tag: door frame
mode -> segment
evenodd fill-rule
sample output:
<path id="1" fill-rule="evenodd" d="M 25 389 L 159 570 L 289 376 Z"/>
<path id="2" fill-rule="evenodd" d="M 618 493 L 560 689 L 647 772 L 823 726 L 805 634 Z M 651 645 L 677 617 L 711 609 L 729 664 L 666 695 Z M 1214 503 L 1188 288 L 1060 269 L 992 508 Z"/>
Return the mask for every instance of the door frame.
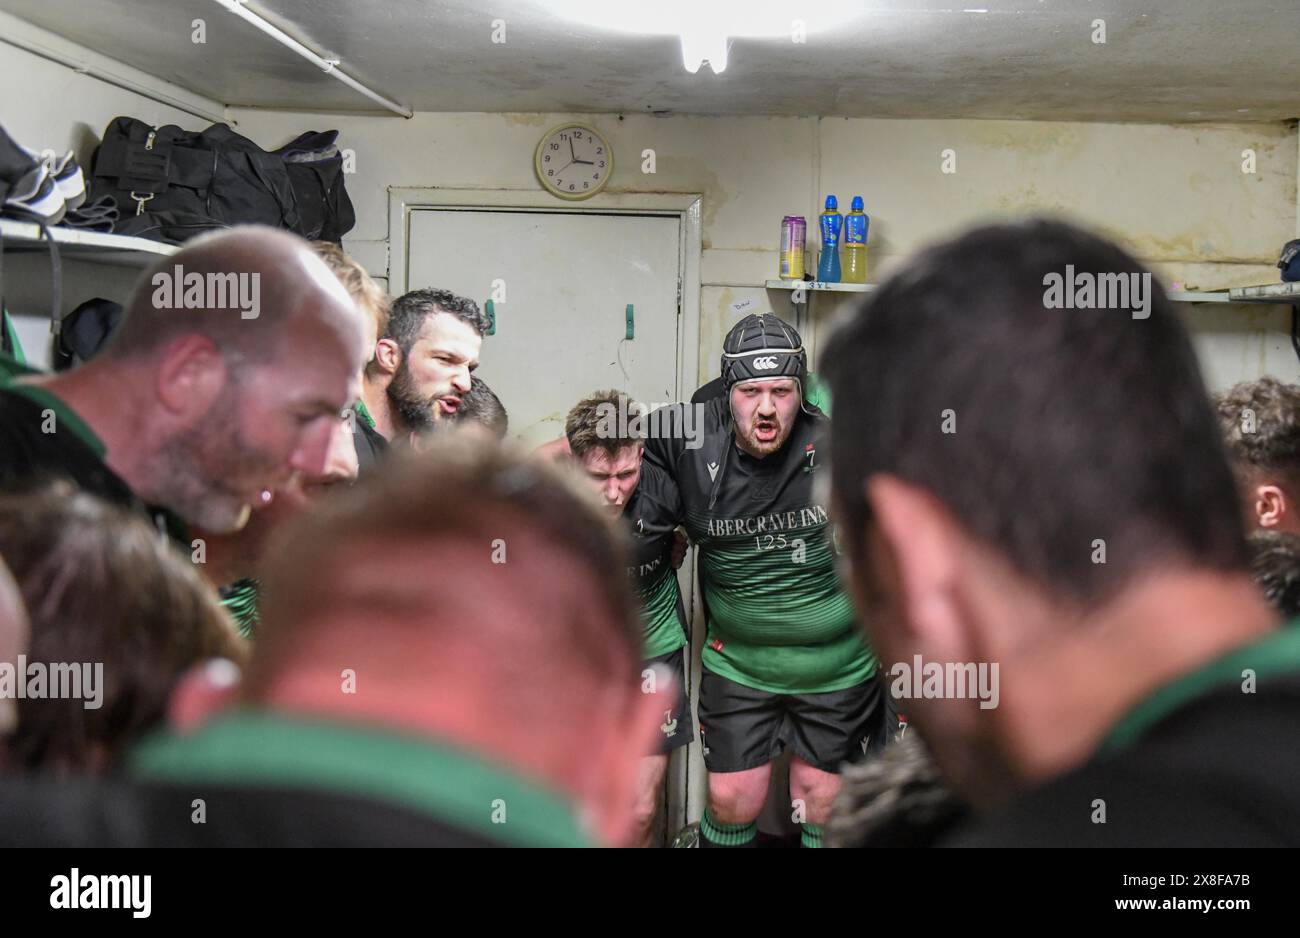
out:
<path id="1" fill-rule="evenodd" d="M 389 187 L 389 249 L 388 272 L 389 292 L 396 297 L 410 289 L 408 283 L 411 213 L 422 210 L 463 210 L 475 207 L 488 210 L 572 214 L 580 213 L 676 216 L 679 220 L 679 278 L 676 385 L 674 391 L 677 400 L 687 399 L 694 390 L 698 373 L 700 338 L 700 262 L 702 246 L 702 195 L 691 193 L 600 193 L 579 203 L 562 203 L 544 191 L 525 190 Z"/>
<path id="2" fill-rule="evenodd" d="M 422 210 L 464 210 L 472 208 L 570 214 L 579 213 L 676 216 L 679 220 L 679 277 L 676 386 L 675 399 L 688 400 L 696 388 L 699 371 L 702 228 L 702 195 L 695 193 L 601 193 L 579 203 L 562 202 L 544 191 L 389 186 L 388 292 L 396 296 L 410 289 L 408 282 L 411 213 Z M 668 840 L 689 821 L 701 818 L 707 793 L 699 732 L 695 741 L 675 753 L 665 778 L 666 836 Z M 705 631 L 693 549 L 679 571 L 693 641 L 687 647 L 687 691 L 692 713 L 697 712 L 700 651 Z"/>

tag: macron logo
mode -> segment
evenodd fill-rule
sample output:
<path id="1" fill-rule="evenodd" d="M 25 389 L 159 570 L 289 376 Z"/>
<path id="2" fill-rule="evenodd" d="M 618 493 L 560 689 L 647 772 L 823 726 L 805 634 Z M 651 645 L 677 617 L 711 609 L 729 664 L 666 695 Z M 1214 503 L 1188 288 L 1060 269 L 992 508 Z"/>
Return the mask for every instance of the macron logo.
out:
<path id="1" fill-rule="evenodd" d="M 716 476 L 719 466 L 717 463 L 711 462 L 707 464 L 707 466 L 711 480 L 716 480 Z"/>
<path id="2" fill-rule="evenodd" d="M 73 868 L 68 876 L 60 875 L 53 877 L 50 884 L 53 888 L 49 905 L 55 909 L 131 909 L 134 918 L 149 918 L 151 911 L 151 875 L 94 875 L 80 876 L 78 868 Z"/>

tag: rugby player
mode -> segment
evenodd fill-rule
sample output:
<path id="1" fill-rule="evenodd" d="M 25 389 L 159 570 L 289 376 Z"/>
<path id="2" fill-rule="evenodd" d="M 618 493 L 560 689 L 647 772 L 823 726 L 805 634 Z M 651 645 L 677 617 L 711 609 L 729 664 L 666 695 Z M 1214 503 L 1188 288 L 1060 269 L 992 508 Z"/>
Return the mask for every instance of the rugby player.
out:
<path id="1" fill-rule="evenodd" d="M 659 752 L 644 758 L 638 775 L 635 811 L 639 846 L 650 846 L 658 791 L 662 785 L 671 753 L 693 741 L 694 732 L 685 679 L 686 616 L 675 569 L 680 562 L 674 558 L 675 531 L 681 507 L 675 484 L 663 470 L 643 463 L 643 434 L 639 413 L 626 394 L 611 390 L 596 393 L 577 404 L 567 415 L 564 439 L 586 478 L 597 488 L 608 515 L 624 524 L 632 545 L 628 574 L 641 608 L 643 631 L 642 691 L 660 696 L 663 717 Z"/>
<path id="2" fill-rule="evenodd" d="M 876 663 L 857 626 L 853 605 L 837 579 L 835 550 L 827 509 L 813 485 L 825 463 L 818 450 L 827 417 L 803 400 L 808 360 L 798 333 L 771 313 L 744 317 L 727 335 L 720 365 L 726 396 L 697 405 L 677 404 L 652 413 L 645 446 L 646 464 L 665 471 L 678 485 L 686 531 L 700 551 L 700 581 L 708 615 L 699 703 L 701 739 L 709 775 L 707 808 L 701 824 L 701 846 L 755 846 L 756 820 L 767 797 L 772 761 L 786 749 L 792 750 L 789 778 L 793 819 L 801 824 L 803 846 L 820 847 L 823 825 L 839 786 L 839 766 L 884 746 L 890 736 L 886 703 L 876 675 Z"/>

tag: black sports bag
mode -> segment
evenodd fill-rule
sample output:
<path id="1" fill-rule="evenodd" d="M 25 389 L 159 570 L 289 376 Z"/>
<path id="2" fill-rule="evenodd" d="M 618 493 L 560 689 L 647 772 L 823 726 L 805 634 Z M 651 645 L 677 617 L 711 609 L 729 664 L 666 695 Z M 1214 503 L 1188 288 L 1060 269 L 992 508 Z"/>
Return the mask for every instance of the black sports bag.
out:
<path id="1" fill-rule="evenodd" d="M 331 194 L 308 192 L 302 208 L 285 155 L 270 152 L 218 122 L 200 133 L 185 131 L 174 125 L 152 126 L 133 118 L 117 117 L 108 126 L 94 160 L 91 188 L 92 199 L 108 195 L 116 201 L 121 215 L 113 231 L 177 244 L 204 232 L 238 224 L 258 223 L 287 229 L 316 239 L 328 229 L 336 241 L 352 225 L 351 206 L 342 190 L 341 160 L 333 194 L 334 204 L 347 205 L 347 226 L 328 212 Z"/>

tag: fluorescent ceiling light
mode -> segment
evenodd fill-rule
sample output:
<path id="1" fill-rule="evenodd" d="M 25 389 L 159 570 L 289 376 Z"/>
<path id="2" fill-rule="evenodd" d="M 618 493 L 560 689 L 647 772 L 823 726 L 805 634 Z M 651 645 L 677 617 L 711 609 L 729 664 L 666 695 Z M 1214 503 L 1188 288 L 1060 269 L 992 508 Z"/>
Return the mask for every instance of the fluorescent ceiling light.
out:
<path id="1" fill-rule="evenodd" d="M 326 59 L 293 38 L 260 15 L 244 6 L 247 0 L 214 0 L 224 9 L 242 19 L 343 83 L 389 110 L 407 118 L 414 116 L 411 109 L 399 104 L 376 92 L 344 72 L 339 67 L 341 63 L 336 59 Z"/>
<path id="2" fill-rule="evenodd" d="M 646 2 L 599 0 L 544 0 L 544 5 L 554 13 L 570 20 L 603 29 L 646 35 L 676 35 L 681 38 L 684 66 L 694 74 L 706 60 L 715 73 L 721 73 L 727 65 L 729 40 L 735 38 L 785 38 L 792 41 L 797 29 L 808 35 L 833 29 L 850 21 L 862 12 L 861 0 L 824 0 L 793 5 L 787 0 L 650 0 Z"/>

